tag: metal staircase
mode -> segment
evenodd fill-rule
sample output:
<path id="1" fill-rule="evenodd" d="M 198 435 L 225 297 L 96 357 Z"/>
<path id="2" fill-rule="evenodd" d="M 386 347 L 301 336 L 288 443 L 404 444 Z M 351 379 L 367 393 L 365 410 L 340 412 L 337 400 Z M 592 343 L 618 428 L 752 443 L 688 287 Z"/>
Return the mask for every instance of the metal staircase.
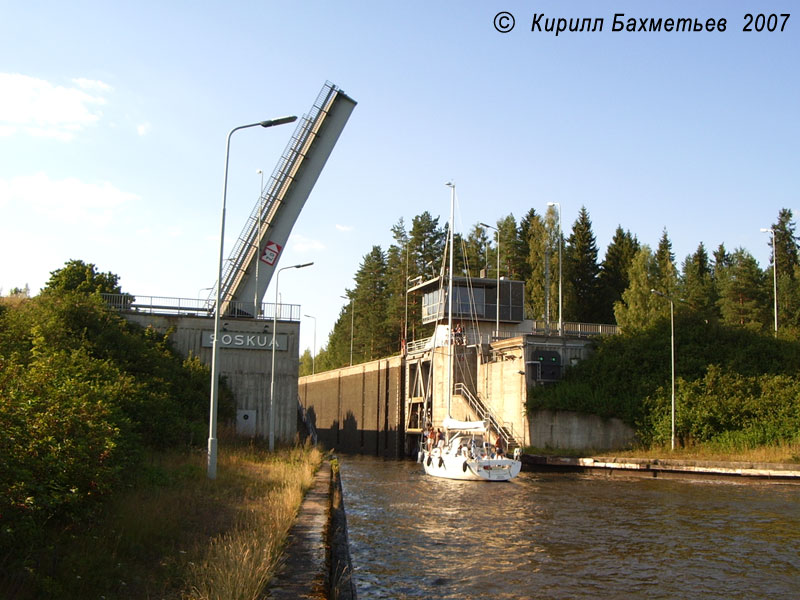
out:
<path id="1" fill-rule="evenodd" d="M 480 398 L 473 395 L 467 386 L 462 383 L 457 383 L 454 389 L 454 393 L 461 396 L 475 413 L 479 419 L 485 422 L 488 430 L 493 430 L 503 441 L 508 452 L 522 446 L 514 431 L 513 423 L 501 422 L 494 413 Z"/>

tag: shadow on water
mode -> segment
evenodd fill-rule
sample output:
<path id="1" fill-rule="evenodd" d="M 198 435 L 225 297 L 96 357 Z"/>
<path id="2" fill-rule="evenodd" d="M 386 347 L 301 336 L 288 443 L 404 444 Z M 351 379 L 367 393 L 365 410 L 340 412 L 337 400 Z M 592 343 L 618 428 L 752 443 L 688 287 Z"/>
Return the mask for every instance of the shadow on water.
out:
<path id="1" fill-rule="evenodd" d="M 426 598 L 449 599 L 496 598 L 796 598 L 800 568 L 800 487 L 682 482 L 644 479 L 620 480 L 570 474 L 545 475 L 524 473 L 510 483 L 459 482 L 425 476 L 418 463 L 345 456 L 340 458 L 355 574 L 360 598 Z"/>

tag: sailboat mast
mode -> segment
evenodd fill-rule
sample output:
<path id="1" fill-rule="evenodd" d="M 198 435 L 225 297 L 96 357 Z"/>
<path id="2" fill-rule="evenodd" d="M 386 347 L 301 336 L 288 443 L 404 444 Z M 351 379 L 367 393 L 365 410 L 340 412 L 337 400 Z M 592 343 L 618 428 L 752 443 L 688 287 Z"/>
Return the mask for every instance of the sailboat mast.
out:
<path id="1" fill-rule="evenodd" d="M 447 184 L 451 190 L 449 229 L 449 250 L 448 299 L 448 378 L 447 401 L 447 416 L 451 419 L 451 406 L 453 383 L 453 356 L 454 346 L 452 321 L 453 311 L 453 279 L 454 257 L 454 213 L 455 191 L 455 184 L 451 182 Z"/>

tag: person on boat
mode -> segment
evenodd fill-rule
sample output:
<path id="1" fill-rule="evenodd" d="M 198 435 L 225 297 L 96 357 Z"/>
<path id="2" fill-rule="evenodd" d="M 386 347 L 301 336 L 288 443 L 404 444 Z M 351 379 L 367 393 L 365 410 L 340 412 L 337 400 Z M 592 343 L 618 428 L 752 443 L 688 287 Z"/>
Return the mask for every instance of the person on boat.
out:
<path id="1" fill-rule="evenodd" d="M 464 339 L 462 326 L 459 322 L 455 327 L 454 332 L 455 345 L 464 345 Z"/>
<path id="2" fill-rule="evenodd" d="M 495 454 L 496 458 L 503 458 L 505 453 L 504 452 L 503 444 L 502 442 L 502 438 L 498 437 L 495 444 Z"/>
<path id="3" fill-rule="evenodd" d="M 441 451 L 444 447 L 445 444 L 444 435 L 440 428 L 437 430 L 436 439 L 436 445 L 440 450 Z"/>

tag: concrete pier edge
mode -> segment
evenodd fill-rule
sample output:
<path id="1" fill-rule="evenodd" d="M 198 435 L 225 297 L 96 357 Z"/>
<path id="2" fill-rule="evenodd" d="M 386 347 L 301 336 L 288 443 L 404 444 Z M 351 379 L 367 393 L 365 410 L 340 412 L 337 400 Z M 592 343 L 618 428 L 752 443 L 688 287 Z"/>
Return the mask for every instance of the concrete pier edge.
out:
<path id="1" fill-rule="evenodd" d="M 352 565 L 349 548 L 342 490 L 338 469 L 333 467 L 330 460 L 325 460 L 316 474 L 313 485 L 304 498 L 294 524 L 290 530 L 281 567 L 266 588 L 262 598 L 276 600 L 310 599 L 321 600 L 356 600 L 356 592 L 352 574 Z"/>
<path id="2" fill-rule="evenodd" d="M 710 461 L 675 459 L 653 459 L 610 457 L 571 457 L 523 454 L 522 458 L 524 471 L 572 471 L 592 473 L 601 473 L 609 476 L 620 475 L 655 478 L 714 479 L 724 478 L 742 481 L 791 483 L 800 484 L 800 465 L 775 463 Z"/>

